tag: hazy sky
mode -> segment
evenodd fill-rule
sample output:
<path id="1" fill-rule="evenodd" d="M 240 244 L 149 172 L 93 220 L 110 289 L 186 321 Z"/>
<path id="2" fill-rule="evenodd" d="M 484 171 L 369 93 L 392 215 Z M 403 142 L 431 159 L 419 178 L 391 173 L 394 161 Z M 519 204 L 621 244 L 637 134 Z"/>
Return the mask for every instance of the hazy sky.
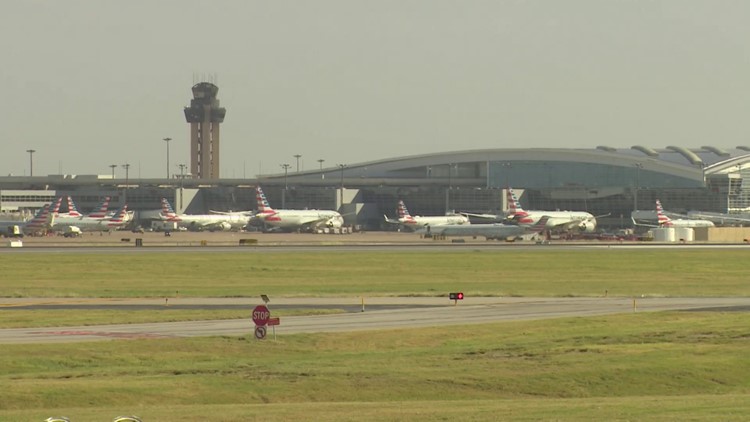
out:
<path id="1" fill-rule="evenodd" d="M 0 174 L 29 175 L 29 148 L 34 149 L 34 174 L 110 174 L 109 164 L 131 163 L 130 177 L 165 177 L 167 148 L 161 138 L 170 137 L 170 172 L 178 173 L 177 163 L 188 163 L 189 131 L 182 109 L 190 103 L 195 75 L 216 75 L 220 102 L 228 111 L 221 133 L 221 177 L 239 177 L 281 172 L 280 163 L 297 164 L 293 154 L 301 154 L 300 168 L 315 169 L 322 158 L 326 167 L 415 154 L 488 148 L 628 146 L 642 144 L 660 148 L 668 145 L 733 147 L 750 143 L 750 0 L 545 0 L 426 0 L 102 1 L 16 1 L 3 2 L 0 30 L 0 80 L 4 94 L 0 106 Z"/>

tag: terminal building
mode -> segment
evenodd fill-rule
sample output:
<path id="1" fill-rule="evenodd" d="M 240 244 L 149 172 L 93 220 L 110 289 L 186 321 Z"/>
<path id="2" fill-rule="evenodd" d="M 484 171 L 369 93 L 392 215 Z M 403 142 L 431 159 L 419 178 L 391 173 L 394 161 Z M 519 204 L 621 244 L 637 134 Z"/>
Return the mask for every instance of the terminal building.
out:
<path id="1" fill-rule="evenodd" d="M 504 190 L 511 186 L 526 209 L 587 211 L 597 216 L 601 227 L 628 227 L 633 210 L 654 210 L 658 198 L 668 212 L 683 213 L 693 210 L 727 214 L 750 213 L 750 147 L 720 148 L 709 146 L 690 148 L 675 146 L 656 148 L 638 145 L 627 148 L 602 146 L 588 149 L 526 148 L 471 150 L 410 156 L 328 167 L 318 169 L 265 175 L 244 179 L 220 179 L 212 166 L 207 172 L 166 179 L 124 179 L 102 176 L 51 175 L 44 177 L 0 177 L 0 208 L 3 212 L 42 207 L 49 197 L 71 195 L 83 210 L 93 208 L 103 196 L 112 196 L 112 207 L 120 206 L 127 200 L 129 208 L 144 215 L 160 208 L 161 197 L 168 198 L 178 212 L 195 213 L 256 209 L 254 186 L 261 186 L 273 208 L 336 209 L 342 212 L 347 223 L 371 230 L 384 229 L 383 215 L 394 216 L 397 201 L 402 198 L 413 215 L 441 215 L 447 212 L 502 213 L 507 209 Z M 199 167 L 203 169 L 214 159 L 201 156 Z M 209 116 L 215 114 L 223 120 L 223 111 L 210 111 Z M 215 135 L 202 135 L 199 128 L 197 138 Z"/>

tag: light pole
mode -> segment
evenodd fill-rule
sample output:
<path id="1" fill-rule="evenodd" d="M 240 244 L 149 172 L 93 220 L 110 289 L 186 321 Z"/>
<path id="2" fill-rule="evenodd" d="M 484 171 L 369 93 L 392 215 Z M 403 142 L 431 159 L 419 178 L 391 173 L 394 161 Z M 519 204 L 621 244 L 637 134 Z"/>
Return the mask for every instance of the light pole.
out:
<path id="1" fill-rule="evenodd" d="M 129 169 L 130 165 L 131 164 L 127 163 L 122 165 L 122 166 L 125 170 L 126 176 L 125 181 L 124 200 L 124 204 L 127 205 L 127 194 L 129 175 Z"/>
<path id="2" fill-rule="evenodd" d="M 187 166 L 186 164 L 179 164 L 178 166 L 180 169 L 180 204 L 179 206 L 180 210 L 183 210 L 183 189 L 184 175 L 184 171 Z"/>
<path id="3" fill-rule="evenodd" d="M 640 171 L 643 167 L 642 163 L 638 163 L 634 164 L 636 173 L 634 195 L 634 211 L 638 211 L 638 194 L 640 182 L 639 180 L 640 176 Z"/>
<path id="4" fill-rule="evenodd" d="M 321 175 L 321 179 L 324 179 L 324 175 L 322 171 L 323 169 L 323 162 L 326 160 L 322 159 L 319 159 L 317 160 L 319 163 Z"/>
<path id="5" fill-rule="evenodd" d="M 173 139 L 169 137 L 166 137 L 162 139 L 164 140 L 166 144 L 166 169 L 167 173 L 166 176 L 168 180 L 169 178 L 169 142 Z"/>
<path id="6" fill-rule="evenodd" d="M 285 209 L 285 200 L 286 192 L 288 188 L 287 178 L 288 174 L 288 170 L 291 166 L 290 164 L 286 163 L 282 164 L 281 165 L 281 166 L 284 170 L 284 189 L 282 193 L 282 209 Z"/>
<path id="7" fill-rule="evenodd" d="M 337 164 L 337 165 L 340 169 L 340 207 L 343 207 L 343 203 L 344 179 L 344 170 L 347 166 L 344 164 Z"/>
<path id="8" fill-rule="evenodd" d="M 112 164 L 108 166 L 111 168 L 112 176 L 113 181 L 115 177 L 115 169 L 117 166 L 116 164 Z"/>
<path id="9" fill-rule="evenodd" d="M 25 151 L 28 152 L 30 156 L 30 177 L 33 177 L 33 153 L 35 153 L 37 151 L 33 149 L 29 149 Z"/>
<path id="10" fill-rule="evenodd" d="M 296 172 L 299 173 L 300 169 L 299 161 L 302 155 L 300 154 L 296 154 L 292 156 L 296 158 Z"/>

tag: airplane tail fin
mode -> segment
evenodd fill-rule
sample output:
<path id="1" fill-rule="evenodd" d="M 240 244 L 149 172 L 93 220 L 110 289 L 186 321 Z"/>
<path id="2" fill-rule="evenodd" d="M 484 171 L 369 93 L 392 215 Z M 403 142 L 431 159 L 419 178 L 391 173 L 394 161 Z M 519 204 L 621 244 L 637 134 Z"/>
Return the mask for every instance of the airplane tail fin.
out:
<path id="1" fill-rule="evenodd" d="M 506 193 L 507 191 L 507 199 L 509 210 L 509 215 L 513 216 L 516 215 L 521 214 L 525 215 L 526 213 L 522 207 L 511 187 L 508 187 Z"/>
<path id="2" fill-rule="evenodd" d="M 110 197 L 105 197 L 103 201 L 90 213 L 87 216 L 91 218 L 96 218 L 101 219 L 106 218 L 110 199 Z"/>
<path id="3" fill-rule="evenodd" d="M 58 198 L 54 207 L 51 206 L 51 204 L 46 204 L 43 208 L 39 210 L 31 220 L 29 220 L 25 227 L 32 229 L 40 229 L 53 227 L 52 226 L 54 219 L 55 209 L 59 209 L 62 198 Z"/>
<path id="4" fill-rule="evenodd" d="M 172 218 L 176 217 L 176 214 L 174 210 L 166 198 L 162 198 L 161 202 L 162 204 L 162 215 L 167 218 Z"/>
<path id="5" fill-rule="evenodd" d="M 534 225 L 530 227 L 530 230 L 537 233 L 541 232 L 546 229 L 546 226 L 549 219 L 549 215 L 543 215 Z"/>
<path id="6" fill-rule="evenodd" d="M 398 203 L 398 214 L 399 220 L 400 220 L 407 223 L 415 223 L 414 219 L 410 214 L 403 200 L 399 200 Z"/>
<path id="7" fill-rule="evenodd" d="M 82 215 L 77 209 L 77 208 L 71 196 L 67 196 L 67 200 L 68 214 L 71 217 L 81 217 Z M 54 212 L 57 214 L 57 211 Z"/>
<path id="8" fill-rule="evenodd" d="M 62 199 L 62 197 L 60 197 L 55 201 L 55 205 L 52 208 L 52 210 L 50 210 L 52 214 L 57 215 L 59 211 L 61 205 Z"/>
<path id="9" fill-rule="evenodd" d="M 268 213 L 274 211 L 270 205 L 265 195 L 260 186 L 256 186 L 256 199 L 257 203 L 258 213 Z"/>
<path id="10" fill-rule="evenodd" d="M 671 226 L 672 224 L 671 220 L 668 216 L 664 214 L 664 212 L 663 208 L 659 199 L 656 199 L 656 208 L 658 225 L 661 226 Z"/>
<path id="11" fill-rule="evenodd" d="M 109 225 L 121 225 L 127 222 L 127 204 L 123 205 L 112 217 L 109 222 Z"/>
<path id="12" fill-rule="evenodd" d="M 399 200 L 398 203 L 398 214 L 399 218 L 410 218 L 411 216 L 403 200 Z"/>

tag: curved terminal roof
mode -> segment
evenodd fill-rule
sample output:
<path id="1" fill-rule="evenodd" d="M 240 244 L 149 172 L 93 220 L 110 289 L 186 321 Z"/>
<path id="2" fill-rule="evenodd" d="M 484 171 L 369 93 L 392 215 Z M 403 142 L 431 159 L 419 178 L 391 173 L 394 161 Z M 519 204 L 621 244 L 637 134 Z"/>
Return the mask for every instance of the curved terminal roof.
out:
<path id="1" fill-rule="evenodd" d="M 726 149 L 708 146 L 693 148 L 674 146 L 656 149 L 640 145 L 636 145 L 629 148 L 617 148 L 605 146 L 589 149 L 541 148 L 490 149 L 443 152 L 386 159 L 347 165 L 343 170 L 343 177 L 376 178 L 418 177 L 433 167 L 474 163 L 505 163 L 510 167 L 514 161 L 534 162 L 564 162 L 597 164 L 633 168 L 702 181 L 704 177 L 716 172 L 720 173 L 726 169 L 744 162 L 750 166 L 750 147 L 739 147 Z M 341 174 L 341 167 L 323 169 L 322 172 L 332 178 Z M 304 171 L 300 176 L 316 174 L 320 176 L 321 170 Z"/>

